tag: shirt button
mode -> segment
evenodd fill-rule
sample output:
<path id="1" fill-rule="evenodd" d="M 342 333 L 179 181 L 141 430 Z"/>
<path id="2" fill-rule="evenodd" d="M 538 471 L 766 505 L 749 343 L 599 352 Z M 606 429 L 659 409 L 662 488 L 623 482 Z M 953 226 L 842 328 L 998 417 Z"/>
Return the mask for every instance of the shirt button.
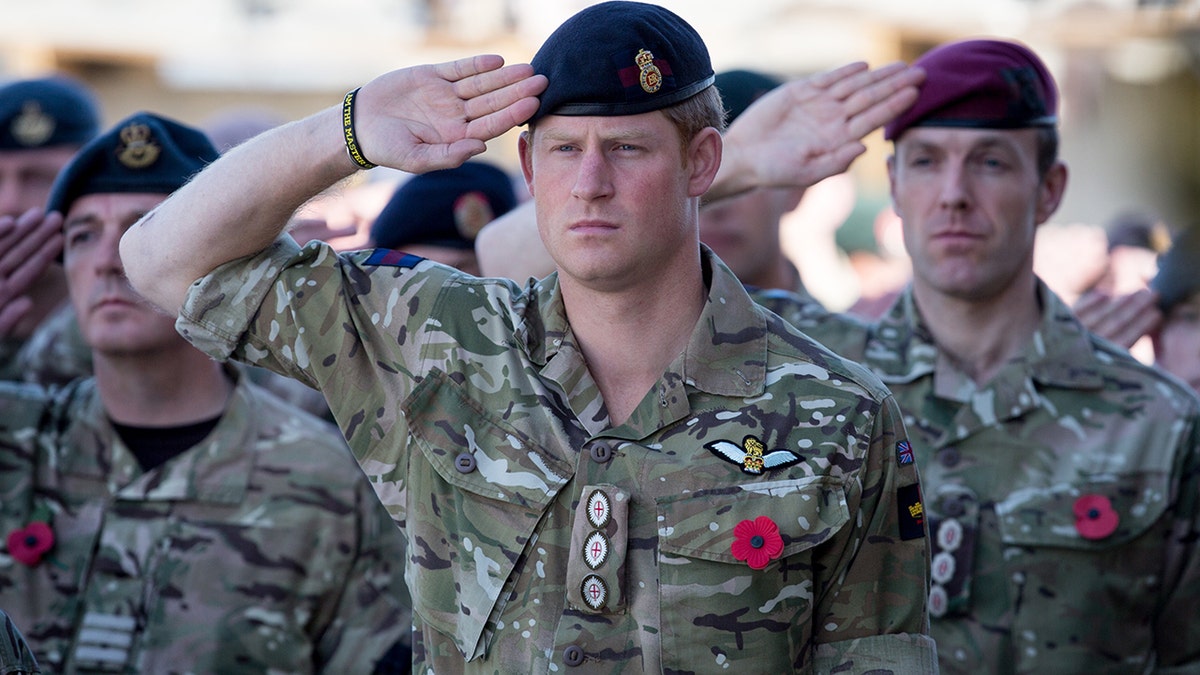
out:
<path id="1" fill-rule="evenodd" d="M 458 472 L 465 474 L 473 472 L 476 468 L 477 464 L 476 460 L 471 453 L 463 452 L 458 455 L 455 459 L 455 467 Z"/>
<path id="2" fill-rule="evenodd" d="M 564 663 L 568 666 L 574 667 L 582 664 L 584 659 L 584 652 L 582 648 L 577 645 L 570 645 L 564 649 L 563 654 Z"/>
<path id="3" fill-rule="evenodd" d="M 961 459 L 961 454 L 957 448 L 950 447 L 940 450 L 937 454 L 937 459 L 940 464 L 947 468 L 952 468 L 958 465 Z"/>
<path id="4" fill-rule="evenodd" d="M 597 443 L 592 445 L 590 450 L 591 458 L 597 463 L 603 464 L 611 460 L 612 456 L 612 448 L 606 443 Z"/>

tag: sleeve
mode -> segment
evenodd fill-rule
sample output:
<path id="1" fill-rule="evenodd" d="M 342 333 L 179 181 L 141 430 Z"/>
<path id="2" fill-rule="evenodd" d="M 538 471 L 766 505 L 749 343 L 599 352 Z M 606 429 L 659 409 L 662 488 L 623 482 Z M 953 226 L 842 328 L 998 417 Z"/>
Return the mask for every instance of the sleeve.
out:
<path id="1" fill-rule="evenodd" d="M 340 255 L 323 242 L 313 242 L 302 249 L 286 234 L 257 255 L 225 264 L 192 285 L 176 324 L 177 330 L 194 345 L 219 360 L 233 359 L 280 373 L 321 391 L 356 455 L 363 457 L 372 441 L 380 439 L 396 422 L 394 415 L 420 376 L 422 337 L 439 294 L 458 272 L 423 259 L 382 249 Z"/>
<path id="2" fill-rule="evenodd" d="M 1164 601 L 1156 616 L 1154 630 L 1157 656 L 1156 673 L 1193 673 L 1200 670 L 1200 622 L 1196 618 L 1196 609 L 1200 604 L 1200 552 L 1197 548 L 1200 537 L 1200 430 L 1196 413 L 1184 418 L 1190 430 L 1180 436 L 1185 440 L 1176 465 L 1177 491 L 1167 512 L 1173 521 L 1164 563 Z"/>
<path id="3" fill-rule="evenodd" d="M 817 672 L 864 672 L 937 673 L 935 645 L 929 635 L 928 604 L 930 553 L 917 469 L 897 405 L 890 393 L 884 397 L 870 433 L 869 445 L 861 475 L 861 494 L 844 555 L 830 569 L 814 612 L 816 651 L 814 659 Z"/>

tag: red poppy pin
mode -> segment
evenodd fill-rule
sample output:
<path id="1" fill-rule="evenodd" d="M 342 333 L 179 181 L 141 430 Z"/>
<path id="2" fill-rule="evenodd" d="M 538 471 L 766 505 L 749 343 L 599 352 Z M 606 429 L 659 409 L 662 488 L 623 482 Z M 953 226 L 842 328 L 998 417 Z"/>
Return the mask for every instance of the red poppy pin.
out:
<path id="1" fill-rule="evenodd" d="M 734 540 L 731 546 L 731 551 L 735 558 L 746 562 L 752 569 L 759 570 L 764 569 L 770 561 L 779 557 L 783 549 L 783 544 L 778 527 L 770 517 L 760 516 L 753 520 L 743 520 L 736 525 L 734 531 Z"/>
<path id="2" fill-rule="evenodd" d="M 55 539 L 54 532 L 50 524 L 51 520 L 51 514 L 48 508 L 42 506 L 34 509 L 27 526 L 11 531 L 7 536 L 6 543 L 8 553 L 19 562 L 28 566 L 37 565 L 42 559 L 55 545 Z"/>
<path id="3" fill-rule="evenodd" d="M 1119 523 L 1119 515 L 1113 508 L 1109 499 L 1105 495 L 1082 495 L 1075 501 L 1073 509 L 1075 518 L 1075 526 L 1080 535 L 1085 539 L 1094 540 L 1104 539 L 1115 531 Z"/>

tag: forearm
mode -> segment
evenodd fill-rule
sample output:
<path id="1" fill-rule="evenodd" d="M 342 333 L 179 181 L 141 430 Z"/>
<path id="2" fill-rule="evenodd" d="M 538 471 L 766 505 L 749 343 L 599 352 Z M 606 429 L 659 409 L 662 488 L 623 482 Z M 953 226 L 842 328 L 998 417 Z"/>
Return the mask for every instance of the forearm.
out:
<path id="1" fill-rule="evenodd" d="M 126 232 L 121 243 L 122 260 L 131 283 L 144 297 L 165 310 L 177 314 L 191 283 L 225 262 L 255 253 L 270 244 L 284 228 L 293 212 L 306 200 L 357 169 L 346 153 L 341 134 L 340 107 L 335 107 L 261 135 L 217 160 Z"/>

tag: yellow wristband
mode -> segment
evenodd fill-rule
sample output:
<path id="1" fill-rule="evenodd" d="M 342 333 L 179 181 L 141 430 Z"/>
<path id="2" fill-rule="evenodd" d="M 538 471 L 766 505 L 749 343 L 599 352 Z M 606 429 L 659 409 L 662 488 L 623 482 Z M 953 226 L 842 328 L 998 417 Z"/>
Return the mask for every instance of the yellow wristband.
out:
<path id="1" fill-rule="evenodd" d="M 371 169 L 378 166 L 365 158 L 358 145 L 355 133 L 353 120 L 354 102 L 360 89 L 356 88 L 345 95 L 342 108 L 344 137 L 346 148 L 349 156 L 358 166 L 364 169 Z"/>

